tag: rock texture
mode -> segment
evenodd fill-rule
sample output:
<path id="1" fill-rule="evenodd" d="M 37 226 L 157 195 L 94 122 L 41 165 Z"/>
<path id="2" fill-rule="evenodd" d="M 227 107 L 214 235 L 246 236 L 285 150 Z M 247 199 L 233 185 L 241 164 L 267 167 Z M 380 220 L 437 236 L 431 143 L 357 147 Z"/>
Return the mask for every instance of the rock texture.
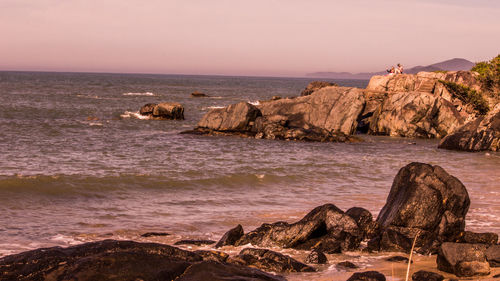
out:
<path id="1" fill-rule="evenodd" d="M 314 272 L 315 269 L 290 257 L 277 252 L 266 249 L 249 248 L 245 248 L 238 255 L 234 257 L 230 257 L 227 261 L 231 263 L 258 268 L 266 271 L 277 272 Z"/>
<path id="2" fill-rule="evenodd" d="M 352 207 L 346 211 L 346 214 L 353 218 L 356 222 L 363 233 L 363 239 L 370 239 L 376 236 L 380 231 L 380 226 L 378 222 L 374 221 L 371 213 L 367 210 L 363 208 L 357 207 Z"/>
<path id="3" fill-rule="evenodd" d="M 164 102 L 166 103 L 154 104 L 150 103 L 143 106 L 139 111 L 141 115 L 150 116 L 151 119 L 161 119 L 180 120 L 184 120 L 184 108 L 180 103 Z"/>
<path id="4" fill-rule="evenodd" d="M 300 95 L 302 96 L 306 96 L 310 95 L 315 91 L 322 88 L 332 86 L 339 86 L 335 83 L 333 83 L 321 81 L 314 81 L 310 83 L 309 83 L 306 88 L 302 91 Z"/>
<path id="5" fill-rule="evenodd" d="M 448 241 L 455 241 L 465 229 L 465 216 L 468 210 L 470 202 L 466 188 L 458 179 L 450 175 L 441 167 L 420 163 L 412 163 L 400 169 L 393 182 L 388 198 L 377 219 L 382 228 L 381 234 L 369 241 L 369 248 L 373 250 L 410 252 L 414 238 L 418 235 L 416 242 L 416 249 L 422 253 L 430 253 L 435 252 L 441 243 Z"/>
<path id="6" fill-rule="evenodd" d="M 305 262 L 311 264 L 323 264 L 327 263 L 327 259 L 326 255 L 322 252 L 317 250 L 312 250 L 308 256 L 306 258 Z"/>
<path id="7" fill-rule="evenodd" d="M 500 267 L 500 245 L 493 245 L 489 247 L 488 248 L 485 253 L 486 255 L 486 257 L 491 267 Z"/>
<path id="8" fill-rule="evenodd" d="M 486 150 L 493 151 L 500 151 L 500 104 L 497 104 L 497 106 L 485 116 L 481 116 L 459 128 L 453 133 L 442 139 L 439 145 L 439 148 L 454 150 L 473 151 L 482 151 Z"/>
<path id="9" fill-rule="evenodd" d="M 244 231 L 242 226 L 239 223 L 236 227 L 226 232 L 222 237 L 217 243 L 214 247 L 219 248 L 228 245 L 233 245 L 244 235 Z"/>
<path id="10" fill-rule="evenodd" d="M 361 272 L 355 273 L 346 281 L 384 281 L 387 279 L 386 278 L 383 274 L 376 271 L 368 271 L 366 272 Z"/>
<path id="11" fill-rule="evenodd" d="M 281 99 L 262 102 L 258 107 L 244 102 L 221 109 L 214 109 L 207 113 L 200 121 L 194 131 L 203 134 L 229 134 L 271 139 L 317 141 L 337 141 L 341 142 L 357 140 L 349 136 L 356 131 L 358 117 L 364 107 L 364 97 L 361 89 L 335 87 L 328 87 L 315 91 L 313 95 L 291 99 Z"/>
<path id="12" fill-rule="evenodd" d="M 271 224 L 264 224 L 260 227 L 244 235 L 241 239 L 236 242 L 236 245 L 244 245 L 250 243 L 254 245 L 266 247 L 278 246 L 285 248 L 293 248 L 307 250 L 315 249 L 327 253 L 337 253 L 343 250 L 353 250 L 358 248 L 363 238 L 363 233 L 359 228 L 355 220 L 334 205 L 330 204 L 325 204 L 314 209 L 301 220 L 295 223 L 291 224 L 284 222 L 278 222 Z"/>
<path id="13" fill-rule="evenodd" d="M 226 264 L 208 261 L 204 261 L 200 255 L 170 246 L 152 243 L 140 243 L 129 241 L 104 240 L 104 241 L 88 243 L 66 248 L 57 247 L 34 250 L 14 255 L 7 256 L 0 259 L 0 280 L 78 280 L 82 281 L 91 280 L 185 280 L 226 280 L 230 279 L 267 280 L 284 280 L 284 278 L 266 273 L 256 269 L 230 264 Z"/>
<path id="14" fill-rule="evenodd" d="M 444 277 L 440 274 L 432 272 L 421 270 L 417 272 L 415 272 L 412 276 L 412 280 L 415 281 L 443 281 L 444 279 Z"/>
<path id="15" fill-rule="evenodd" d="M 461 233 L 460 237 L 458 238 L 456 242 L 462 243 L 481 244 L 494 245 L 498 243 L 498 234 L 494 233 L 477 233 L 469 231 L 464 231 L 466 232 Z"/>
<path id="16" fill-rule="evenodd" d="M 436 262 L 438 269 L 447 272 L 452 273 L 460 277 L 468 277 L 484 275 L 488 275 L 490 272 L 490 267 L 486 259 L 485 250 L 486 252 L 486 246 L 481 244 L 448 243 L 444 243 L 440 246 Z"/>

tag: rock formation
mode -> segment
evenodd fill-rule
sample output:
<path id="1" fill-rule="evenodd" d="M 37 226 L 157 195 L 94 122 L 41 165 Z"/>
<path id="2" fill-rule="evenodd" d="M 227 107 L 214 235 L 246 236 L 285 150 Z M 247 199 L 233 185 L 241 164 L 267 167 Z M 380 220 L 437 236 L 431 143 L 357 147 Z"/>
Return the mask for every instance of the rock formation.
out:
<path id="1" fill-rule="evenodd" d="M 485 255 L 486 245 L 480 244 L 445 243 L 440 246 L 437 258 L 437 266 L 439 270 L 455 274 L 459 277 L 469 277 L 481 275 L 488 275 L 490 272 L 490 267 Z"/>
<path id="2" fill-rule="evenodd" d="M 258 268 L 262 270 L 273 272 L 314 272 L 315 269 L 290 257 L 277 252 L 266 249 L 248 248 L 244 248 L 238 255 L 234 257 L 230 257 L 227 261 L 231 263 Z"/>
<path id="3" fill-rule="evenodd" d="M 442 139 L 439 145 L 439 148 L 454 150 L 475 151 L 482 151 L 486 150 L 495 151 L 500 151 L 500 104 L 499 104 L 485 116 L 481 116 L 457 129 L 456 131 Z"/>
<path id="4" fill-rule="evenodd" d="M 147 104 L 142 107 L 139 112 L 141 115 L 148 116 L 152 119 L 156 119 L 183 120 L 184 118 L 184 108 L 181 104 L 177 103 L 166 102 L 158 104 L 151 103 Z"/>
<path id="5" fill-rule="evenodd" d="M 382 230 L 380 234 L 369 242 L 369 248 L 373 250 L 410 252 L 414 238 L 418 235 L 416 242 L 416 250 L 421 253 L 435 253 L 441 243 L 458 239 L 465 227 L 465 216 L 468 210 L 470 202 L 466 188 L 458 179 L 450 175 L 441 167 L 420 163 L 412 163 L 400 169 L 394 180 L 386 203 L 380 212 L 377 221 L 381 226 Z"/>
<path id="6" fill-rule="evenodd" d="M 152 243 L 140 243 L 129 241 L 104 240 L 104 241 L 83 244 L 66 248 L 56 247 L 35 250 L 0 258 L 0 280 L 79 280 L 83 281 L 100 280 L 185 280 L 225 280 L 239 278 L 255 280 L 277 281 L 285 278 L 266 273 L 254 268 L 245 267 L 238 265 L 203 260 L 203 257 L 195 253 L 179 249 L 171 246 Z"/>
<path id="7" fill-rule="evenodd" d="M 334 86 L 339 86 L 335 83 L 326 82 L 320 81 L 314 81 L 310 83 L 306 86 L 306 88 L 301 92 L 300 96 L 306 96 L 310 95 L 315 91 L 325 87 Z"/>

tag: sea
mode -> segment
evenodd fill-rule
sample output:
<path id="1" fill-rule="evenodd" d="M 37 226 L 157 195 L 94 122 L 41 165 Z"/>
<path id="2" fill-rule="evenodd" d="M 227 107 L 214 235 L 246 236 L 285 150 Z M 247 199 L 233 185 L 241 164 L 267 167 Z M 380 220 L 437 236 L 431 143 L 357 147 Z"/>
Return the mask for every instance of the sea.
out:
<path id="1" fill-rule="evenodd" d="M 0 257 L 41 247 L 66 246 L 105 239 L 117 239 L 169 243 L 182 239 L 209 239 L 217 241 L 227 230 L 241 224 L 246 232 L 266 223 L 280 221 L 296 222 L 316 206 L 331 203 L 344 210 L 354 206 L 367 208 L 376 217 L 386 200 L 393 180 L 399 169 L 411 162 L 423 162 L 441 166 L 466 186 L 471 200 L 466 229 L 473 231 L 500 233 L 500 154 L 493 152 L 460 152 L 437 149 L 438 140 L 396 138 L 379 136 L 359 135 L 364 141 L 359 143 L 318 143 L 283 141 L 221 136 L 200 136 L 179 133 L 194 128 L 203 115 L 212 109 L 244 101 L 255 104 L 274 96 L 297 97 L 313 78 L 242 77 L 136 74 L 14 72 L 0 72 Z M 147 120 L 137 113 L 145 103 L 178 102 L 185 107 L 185 120 Z M 326 80 L 340 85 L 364 88 L 368 80 Z M 169 236 L 145 238 L 140 235 L 148 232 L 164 232 Z M 208 97 L 198 98 L 190 96 L 193 91 L 204 92 Z M 301 280 L 305 276 L 292 274 L 288 278 Z M 327 265 L 326 271 L 335 274 L 336 268 Z M 369 267 L 373 260 L 359 261 Z M 308 279 L 320 278 L 319 272 Z M 299 257 L 305 253 L 291 252 Z"/>

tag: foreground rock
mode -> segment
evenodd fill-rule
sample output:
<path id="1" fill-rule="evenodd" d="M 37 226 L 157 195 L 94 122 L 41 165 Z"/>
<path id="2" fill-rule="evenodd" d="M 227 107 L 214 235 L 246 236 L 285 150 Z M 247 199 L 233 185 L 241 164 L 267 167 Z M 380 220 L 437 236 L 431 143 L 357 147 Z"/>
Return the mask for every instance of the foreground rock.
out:
<path id="1" fill-rule="evenodd" d="M 480 244 L 447 243 L 444 243 L 440 246 L 436 262 L 438 269 L 447 272 L 452 273 L 460 277 L 484 276 L 490 274 L 490 267 L 485 255 L 486 245 Z"/>
<path id="2" fill-rule="evenodd" d="M 334 205 L 330 204 L 325 204 L 314 209 L 301 220 L 295 223 L 291 224 L 284 222 L 278 222 L 271 224 L 264 224 L 260 227 L 246 234 L 234 244 L 237 246 L 250 243 L 254 245 L 265 247 L 279 246 L 285 248 L 292 248 L 306 250 L 310 250 L 314 249 L 326 253 L 338 253 L 342 251 L 353 250 L 358 248 L 363 238 L 363 234 L 355 220 Z"/>
<path id="3" fill-rule="evenodd" d="M 78 280 L 83 281 L 90 280 L 185 280 L 230 280 L 234 279 L 263 280 L 273 281 L 278 280 L 284 280 L 284 278 L 266 273 L 256 269 L 232 264 L 221 263 L 210 261 L 204 261 L 200 255 L 170 246 L 152 243 L 140 243 L 129 241 L 104 240 L 104 241 L 83 244 L 66 248 L 56 247 L 35 250 L 0 258 L 0 280 Z"/>
<path id="4" fill-rule="evenodd" d="M 314 81 L 310 83 L 306 86 L 306 88 L 301 92 L 300 96 L 306 96 L 310 95 L 315 91 L 325 87 L 334 86 L 339 86 L 335 83 L 333 83 L 321 81 Z"/>
<path id="5" fill-rule="evenodd" d="M 349 135 L 354 133 L 357 127 L 358 117 L 362 111 L 365 103 L 362 90 L 353 88 L 333 87 L 327 87 L 318 90 L 312 95 L 291 99 L 282 99 L 263 102 L 258 107 L 243 102 L 220 109 L 214 109 L 207 113 L 200 121 L 194 131 L 198 133 L 212 135 L 236 135 L 269 139 L 316 141 L 334 141 L 343 142 L 357 140 Z"/>
<path id="6" fill-rule="evenodd" d="M 227 261 L 231 263 L 235 263 L 241 265 L 255 267 L 266 271 L 277 272 L 314 272 L 315 269 L 290 257 L 277 252 L 272 251 L 267 249 L 245 248 L 237 256 L 229 258 Z"/>
<path id="7" fill-rule="evenodd" d="M 417 272 L 415 272 L 412 276 L 412 280 L 415 281 L 440 281 L 444 280 L 444 277 L 440 274 L 432 272 L 421 270 Z"/>
<path id="8" fill-rule="evenodd" d="M 473 151 L 482 151 L 486 150 L 493 151 L 500 151 L 500 104 L 498 104 L 492 111 L 485 116 L 481 116 L 459 128 L 453 133 L 442 139 L 439 145 L 439 148 L 454 150 Z"/>
<path id="9" fill-rule="evenodd" d="M 366 272 L 361 272 L 355 273 L 346 281 L 384 281 L 387 279 L 386 278 L 383 274 L 376 271 L 368 271 Z"/>
<path id="10" fill-rule="evenodd" d="M 184 120 L 184 107 L 178 103 L 166 102 L 164 103 L 156 104 L 152 103 L 144 105 L 139 112 L 141 115 L 148 116 L 152 119 L 156 119 L 160 120 L 164 119 L 175 120 Z"/>
<path id="11" fill-rule="evenodd" d="M 421 253 L 435 253 L 442 242 L 451 241 L 456 241 L 464 230 L 465 224 L 465 216 L 468 210 L 470 202 L 466 188 L 458 179 L 450 175 L 441 167 L 420 163 L 412 163 L 400 169 L 395 178 L 386 203 L 379 214 L 377 221 L 382 227 L 381 233 L 369 242 L 370 250 L 410 252 L 414 238 L 418 235 L 416 242 L 416 250 Z"/>

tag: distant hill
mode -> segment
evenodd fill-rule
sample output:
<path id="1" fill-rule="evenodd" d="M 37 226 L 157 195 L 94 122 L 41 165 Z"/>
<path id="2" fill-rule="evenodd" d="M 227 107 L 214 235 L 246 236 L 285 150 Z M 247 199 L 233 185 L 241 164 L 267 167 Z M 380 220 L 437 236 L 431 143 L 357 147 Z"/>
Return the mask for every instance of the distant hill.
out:
<path id="1" fill-rule="evenodd" d="M 469 70 L 476 64 L 472 62 L 462 58 L 456 58 L 425 66 L 417 66 L 407 69 L 403 72 L 409 74 L 414 74 L 422 71 L 426 71 L 430 72 L 435 71 L 450 71 L 465 70 Z M 378 71 L 380 72 L 360 73 L 338 72 L 319 72 L 309 73 L 305 75 L 308 77 L 322 78 L 341 79 L 368 79 L 375 75 L 383 75 L 387 73 L 386 71 Z"/>

